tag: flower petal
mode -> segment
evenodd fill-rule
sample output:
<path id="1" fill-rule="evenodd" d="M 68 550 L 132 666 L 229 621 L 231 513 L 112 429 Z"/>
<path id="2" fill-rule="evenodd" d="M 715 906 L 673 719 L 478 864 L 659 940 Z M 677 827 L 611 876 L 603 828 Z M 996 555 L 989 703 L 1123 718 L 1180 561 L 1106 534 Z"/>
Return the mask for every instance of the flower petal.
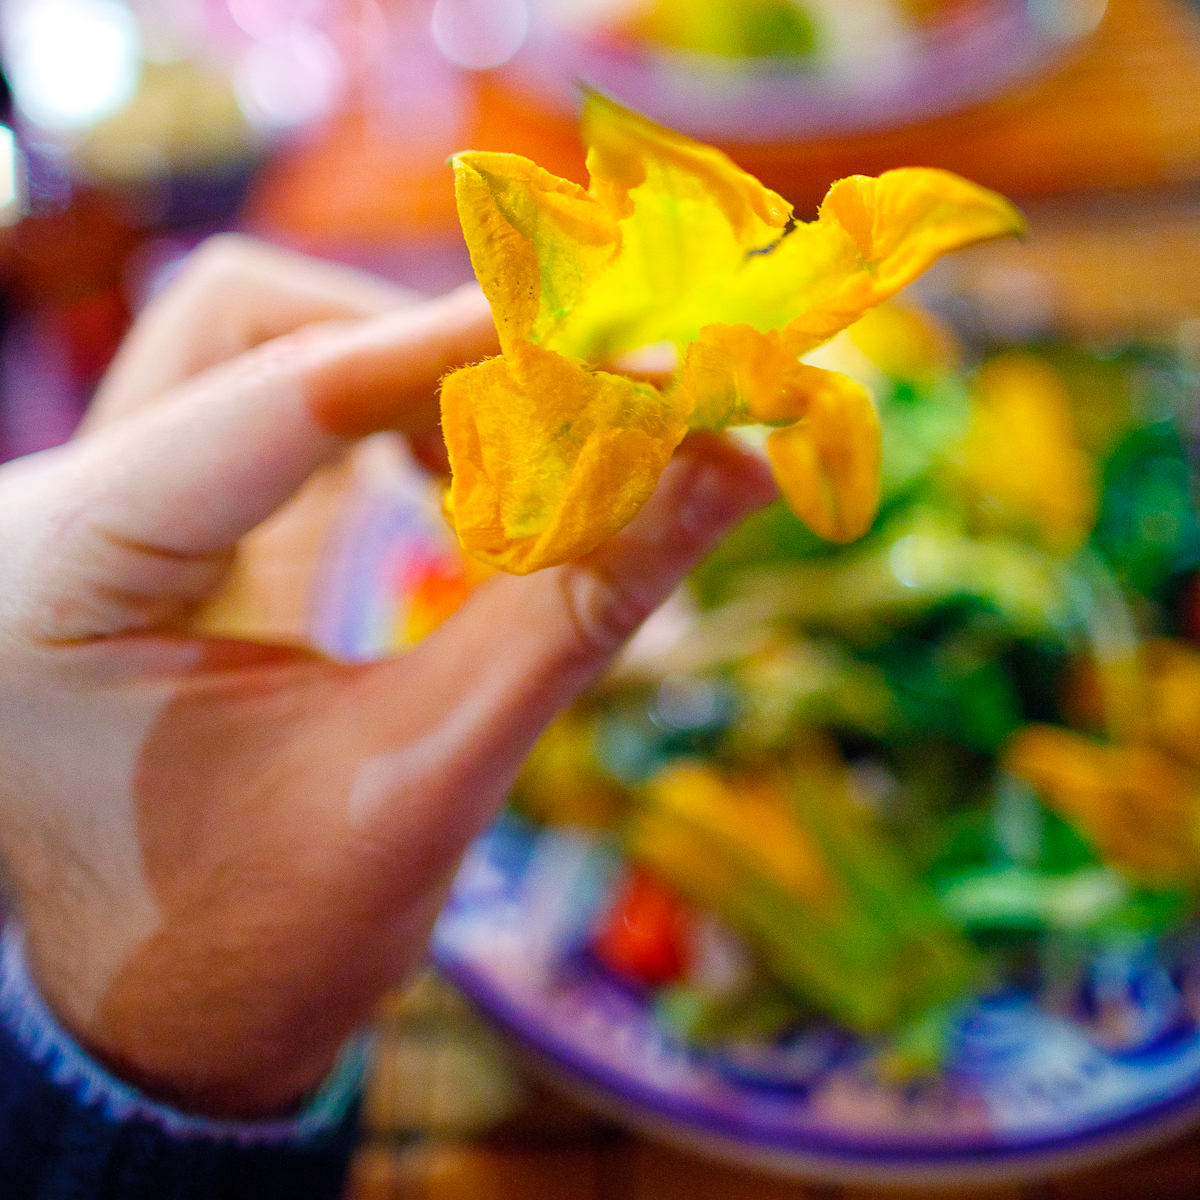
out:
<path id="1" fill-rule="evenodd" d="M 593 93 L 586 104 L 583 129 L 590 148 L 591 194 L 620 221 L 621 249 L 610 268 L 597 278 L 552 345 L 556 350 L 592 362 L 607 362 L 616 355 L 664 340 L 672 340 L 681 351 L 703 326 L 724 311 L 720 299 L 730 277 L 742 269 L 748 255 L 777 242 L 790 217 L 790 206 L 718 151 L 672 132 Z"/>
<path id="2" fill-rule="evenodd" d="M 506 353 L 521 340 L 540 342 L 550 337 L 586 287 L 616 254 L 620 239 L 616 224 L 608 212 L 578 185 L 555 176 L 516 154 L 466 152 L 453 158 L 458 211 L 477 277 L 491 305 L 502 347 Z"/>
<path id="3" fill-rule="evenodd" d="M 746 250 L 759 249 L 776 239 L 791 217 L 792 206 L 738 166 L 723 152 L 666 128 L 592 90 L 587 96 L 581 123 L 582 140 L 589 147 L 588 162 L 592 194 L 620 218 L 631 216 L 636 208 L 629 192 L 644 185 L 682 196 L 699 195 L 716 201 L 740 245 Z"/>
<path id="4" fill-rule="evenodd" d="M 720 431 L 730 425 L 748 424 L 770 420 L 763 413 L 774 407 L 789 369 L 800 364 L 781 345 L 776 332 L 760 333 L 749 325 L 707 325 L 689 346 L 677 389 L 689 412 L 689 427 Z M 786 419 L 793 420 L 803 413 L 789 413 Z"/>
<path id="5" fill-rule="evenodd" d="M 506 356 L 456 371 L 442 382 L 442 423 L 453 474 L 449 506 L 459 539 L 468 552 L 510 573 L 524 574 L 582 556 L 628 523 L 649 498 L 660 474 L 686 431 L 685 415 L 675 401 L 650 386 L 604 372 L 593 372 L 551 351 L 525 343 Z"/>
<path id="6" fill-rule="evenodd" d="M 888 172 L 877 178 L 854 176 L 835 183 L 823 201 L 817 222 L 798 226 L 768 253 L 751 257 L 731 283 L 727 304 L 737 307 L 738 317 L 714 313 L 710 320 L 740 319 L 762 330 L 786 325 L 791 346 L 799 356 L 853 323 L 869 308 L 894 295 L 931 265 L 940 255 L 978 241 L 1022 231 L 1024 218 L 1001 196 L 942 170 L 909 168 Z"/>
<path id="7" fill-rule="evenodd" d="M 766 447 L 778 485 L 789 507 L 820 537 L 843 543 L 861 536 L 871 525 L 878 504 L 881 455 L 881 432 L 877 414 L 867 390 L 847 376 L 799 364 L 789 382 L 790 402 L 806 410 L 803 420 L 770 433 Z"/>
<path id="8" fill-rule="evenodd" d="M 819 535 L 834 541 L 851 541 L 869 527 L 878 504 L 882 431 L 868 390 L 848 376 L 801 363 L 789 351 L 784 337 L 774 330 L 763 334 L 746 325 L 709 325 L 690 346 L 676 393 L 688 415 L 689 427 L 718 430 L 731 425 L 793 423 L 769 435 L 766 448 L 782 492 L 791 509 Z"/>
<path id="9" fill-rule="evenodd" d="M 875 302 L 886 299 L 926 270 L 941 255 L 979 241 L 1023 231 L 1025 222 L 1019 211 L 1003 197 L 946 171 L 926 168 L 906 168 L 887 172 L 877 177 L 853 176 L 833 184 L 820 207 L 819 223 L 836 222 L 851 235 L 874 282 Z"/>

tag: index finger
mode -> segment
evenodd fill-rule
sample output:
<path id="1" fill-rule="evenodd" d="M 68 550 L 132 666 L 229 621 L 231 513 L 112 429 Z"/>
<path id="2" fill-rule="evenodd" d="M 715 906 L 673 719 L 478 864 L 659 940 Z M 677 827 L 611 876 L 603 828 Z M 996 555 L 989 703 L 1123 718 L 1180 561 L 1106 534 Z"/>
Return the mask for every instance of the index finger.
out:
<path id="1" fill-rule="evenodd" d="M 487 302 L 476 287 L 363 321 L 316 325 L 271 342 L 188 380 L 160 400 L 58 449 L 28 469 L 38 471 L 44 483 L 4 516 L 21 523 L 20 537 L 37 547 L 28 580 L 29 630 L 38 640 L 62 641 L 119 633 L 165 623 L 213 592 L 227 570 L 229 549 L 299 489 L 314 470 L 340 455 L 357 435 L 390 428 L 413 433 L 437 420 L 434 396 L 439 378 L 451 367 L 486 354 L 496 342 Z"/>
<path id="2" fill-rule="evenodd" d="M 140 313 L 100 386 L 82 428 L 90 430 L 144 406 L 191 377 L 269 341 L 313 323 L 373 317 L 418 301 L 418 294 L 370 274 L 335 263 L 305 256 L 243 235 L 223 234 L 207 239 L 186 260 L 180 272 Z"/>

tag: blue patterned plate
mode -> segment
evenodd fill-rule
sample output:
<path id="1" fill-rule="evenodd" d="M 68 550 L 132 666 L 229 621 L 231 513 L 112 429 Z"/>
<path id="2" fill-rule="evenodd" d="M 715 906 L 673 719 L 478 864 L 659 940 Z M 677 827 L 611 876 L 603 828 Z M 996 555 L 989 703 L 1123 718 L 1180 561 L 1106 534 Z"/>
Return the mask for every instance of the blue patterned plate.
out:
<path id="1" fill-rule="evenodd" d="M 611 1115 L 671 1141 L 720 1158 L 785 1174 L 838 1181 L 941 1183 L 1025 1178 L 1109 1158 L 1163 1139 L 1193 1120 L 1200 1109 L 1200 1037 L 1195 1016 L 1199 980 L 1177 979 L 1155 963 L 1132 956 L 1098 964 L 1093 973 L 1100 1015 L 1090 1028 L 1052 1014 L 1018 991 L 981 996 L 960 1015 L 946 1070 L 934 1081 L 906 1087 L 885 1084 L 870 1074 L 868 1047 L 834 1026 L 809 1028 L 786 1044 L 744 1044 L 703 1051 L 674 1038 L 657 1022 L 646 998 L 607 973 L 587 952 L 588 934 L 617 874 L 614 853 L 600 835 L 541 829 L 509 813 L 471 848 L 435 932 L 432 953 L 446 975 L 559 1082 Z M 460 561 L 437 515 L 437 501 L 409 480 L 376 472 L 350 507 L 317 602 L 316 622 L 322 642 L 347 657 L 363 658 L 406 645 L 425 608 L 454 590 Z"/>
<path id="2" fill-rule="evenodd" d="M 510 814 L 478 841 L 466 859 L 434 937 L 434 957 L 446 975 L 565 1085 L 610 1113 L 668 1140 L 721 1158 L 786 1174 L 839 1181 L 937 1183 L 1025 1178 L 1109 1158 L 1165 1137 L 1190 1122 L 1200 1106 L 1200 1036 L 1181 989 L 1146 964 L 1126 963 L 1121 979 L 1120 1018 L 1138 1034 L 1114 1052 L 1082 1028 L 1044 1010 L 1020 992 L 981 996 L 960 1017 L 947 1067 L 936 1081 L 906 1088 L 883 1084 L 866 1072 L 866 1047 L 834 1027 L 809 1028 L 788 1045 L 739 1045 L 716 1052 L 691 1048 L 662 1029 L 646 1001 L 605 971 L 586 951 L 587 934 L 614 874 L 611 852 L 600 838 L 578 833 L 539 829 Z"/>

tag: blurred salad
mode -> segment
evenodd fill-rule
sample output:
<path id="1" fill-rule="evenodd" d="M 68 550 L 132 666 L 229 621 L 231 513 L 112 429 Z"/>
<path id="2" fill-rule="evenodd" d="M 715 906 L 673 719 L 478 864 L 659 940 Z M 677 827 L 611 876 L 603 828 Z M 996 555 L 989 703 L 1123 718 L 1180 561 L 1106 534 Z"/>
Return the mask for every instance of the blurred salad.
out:
<path id="1" fill-rule="evenodd" d="M 888 44 L 927 33 L 953 20 L 978 16 L 988 5 L 977 0 L 870 0 L 849 5 L 843 0 L 726 0 L 722 3 L 698 3 L 692 0 L 622 0 L 618 3 L 593 5 L 584 10 L 588 24 L 611 41 L 735 59 L 756 58 L 803 60 L 839 52 L 845 42 Z"/>
<path id="2" fill-rule="evenodd" d="M 587 955 L 629 987 L 644 993 L 666 1027 L 699 1044 L 734 1046 L 788 1038 L 820 1024 L 871 1041 L 880 1073 L 904 1080 L 937 1069 L 961 1006 L 979 993 L 1015 989 L 1077 1023 L 1110 1048 L 1136 1038 L 1120 990 L 1162 985 L 1186 1008 L 1200 865 L 1200 618 L 1195 587 L 1200 541 L 1186 431 L 1194 381 L 1168 353 L 1136 346 L 1102 353 L 1051 345 L 994 353 L 967 371 L 952 337 L 928 315 L 891 305 L 871 312 L 812 357 L 870 386 L 880 410 L 884 438 L 882 504 L 869 534 L 849 546 L 822 542 L 780 503 L 743 525 L 648 626 L 606 683 L 547 732 L 520 781 L 512 805 L 526 821 L 602 830 L 619 864 L 591 925 Z"/>

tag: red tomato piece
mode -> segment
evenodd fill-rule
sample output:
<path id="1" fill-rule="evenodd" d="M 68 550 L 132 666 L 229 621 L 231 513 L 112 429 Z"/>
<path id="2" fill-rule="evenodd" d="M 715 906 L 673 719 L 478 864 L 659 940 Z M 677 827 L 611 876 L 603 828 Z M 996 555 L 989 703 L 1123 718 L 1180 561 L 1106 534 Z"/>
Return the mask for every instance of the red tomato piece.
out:
<path id="1" fill-rule="evenodd" d="M 660 985 L 679 979 L 687 969 L 691 936 L 691 913 L 687 904 L 657 878 L 634 867 L 627 874 L 620 886 L 614 903 L 607 913 L 594 941 L 593 950 L 602 963 L 623 977 L 646 985 Z"/>

